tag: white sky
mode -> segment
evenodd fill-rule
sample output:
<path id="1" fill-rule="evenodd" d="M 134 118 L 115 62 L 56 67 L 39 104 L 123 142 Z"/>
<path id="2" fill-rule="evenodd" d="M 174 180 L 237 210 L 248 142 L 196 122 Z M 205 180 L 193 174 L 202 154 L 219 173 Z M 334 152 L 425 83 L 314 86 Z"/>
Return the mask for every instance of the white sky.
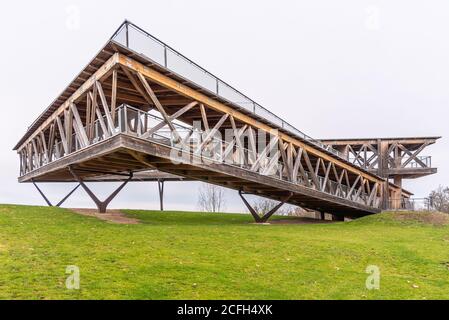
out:
<path id="1" fill-rule="evenodd" d="M 17 184 L 19 157 L 11 150 L 35 118 L 51 103 L 94 56 L 126 17 L 223 79 L 303 131 L 316 138 L 411 136 L 444 136 L 436 145 L 428 148 L 422 155 L 433 155 L 433 163 L 440 171 L 436 175 L 404 183 L 406 187 L 422 198 L 440 184 L 448 185 L 449 170 L 445 164 L 449 162 L 448 144 L 445 138 L 449 136 L 448 116 L 449 88 L 449 42 L 446 37 L 449 26 L 449 2 L 444 0 L 418 1 L 405 0 L 385 1 L 346 0 L 282 1 L 198 1 L 18 1 L 2 3 L 0 13 L 0 89 L 2 123 L 0 127 L 0 203 L 44 204 L 34 186 Z M 157 186 L 154 182 L 129 185 L 113 203 L 113 207 L 158 209 Z M 166 187 L 166 209 L 196 210 L 198 183 L 168 183 Z M 93 205 L 86 194 L 80 189 L 66 205 L 73 207 Z M 53 201 L 71 188 L 67 185 L 43 185 Z M 235 191 L 229 191 L 227 195 L 227 211 L 243 210 Z M 113 188 L 112 184 L 94 187 L 104 196 Z"/>

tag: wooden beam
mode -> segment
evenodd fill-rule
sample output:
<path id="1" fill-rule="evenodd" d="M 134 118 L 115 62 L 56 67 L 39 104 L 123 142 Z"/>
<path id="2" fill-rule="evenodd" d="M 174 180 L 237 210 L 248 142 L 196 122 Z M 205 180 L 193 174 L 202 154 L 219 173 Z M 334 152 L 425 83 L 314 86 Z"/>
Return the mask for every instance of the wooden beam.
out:
<path id="1" fill-rule="evenodd" d="M 320 185 L 316 175 L 314 169 L 312 165 L 307 151 L 303 149 L 303 157 L 305 161 L 310 174 L 313 182 L 317 190 L 320 190 Z"/>
<path id="2" fill-rule="evenodd" d="M 271 138 L 270 142 L 258 156 L 257 154 L 257 158 L 254 164 L 252 165 L 251 170 L 252 171 L 257 171 L 260 166 L 260 162 L 264 159 L 266 158 L 268 152 L 269 153 L 271 151 L 278 142 L 279 138 L 278 136 L 273 136 L 275 137 Z"/>
<path id="3" fill-rule="evenodd" d="M 96 83 L 96 85 L 100 98 L 107 121 L 109 131 L 111 135 L 115 133 L 115 127 L 107 101 L 101 84 L 98 80 Z"/>
<path id="4" fill-rule="evenodd" d="M 195 151 L 195 153 L 197 153 L 201 152 L 206 144 L 208 144 L 213 137 L 217 132 L 224 122 L 228 119 L 229 115 L 230 114 L 226 114 L 222 116 L 222 117 L 215 126 L 207 135 L 206 137 L 202 142 L 197 148 Z"/>
<path id="5" fill-rule="evenodd" d="M 179 142 L 181 140 L 179 135 L 176 129 L 172 123 L 169 119 L 169 117 L 153 91 L 145 78 L 146 77 L 139 72 L 138 71 L 137 76 L 141 82 L 146 92 L 149 96 L 167 124 L 171 130 L 173 135 L 174 135 L 175 142 Z"/>
<path id="6" fill-rule="evenodd" d="M 111 105 L 111 109 L 112 121 L 114 125 L 115 123 L 116 116 L 117 98 L 117 77 L 118 77 L 117 73 L 117 69 L 115 69 L 113 70 L 112 79 L 112 90 Z"/>
<path id="7" fill-rule="evenodd" d="M 72 103 L 70 107 L 72 111 L 74 118 L 75 121 L 74 124 L 77 128 L 77 135 L 79 135 L 79 138 L 82 142 L 83 147 L 85 147 L 89 145 L 89 141 L 84 127 L 77 108 L 75 104 Z"/>
<path id="8" fill-rule="evenodd" d="M 195 101 L 190 103 L 169 117 L 168 120 L 171 122 L 175 120 L 190 110 L 197 105 L 199 103 Z M 146 132 L 142 137 L 142 138 L 146 138 L 150 136 L 154 133 L 163 128 L 163 127 L 168 124 L 164 121 L 163 121 L 158 124 Z"/>
<path id="9" fill-rule="evenodd" d="M 68 145 L 65 133 L 65 130 L 62 124 L 61 120 L 59 116 L 57 116 L 56 118 L 57 126 L 58 124 L 59 133 L 64 150 L 65 154 L 67 154 L 69 153 L 68 149 Z"/>
<path id="10" fill-rule="evenodd" d="M 200 109 L 203 123 L 205 131 L 208 132 L 209 132 L 210 129 L 209 126 L 207 117 L 204 104 L 201 103 L 200 105 Z"/>

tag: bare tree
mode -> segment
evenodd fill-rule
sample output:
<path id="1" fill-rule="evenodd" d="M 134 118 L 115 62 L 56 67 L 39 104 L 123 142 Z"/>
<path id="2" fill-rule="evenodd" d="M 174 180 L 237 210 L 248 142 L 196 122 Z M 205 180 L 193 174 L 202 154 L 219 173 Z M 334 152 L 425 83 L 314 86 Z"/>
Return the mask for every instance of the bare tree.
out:
<path id="1" fill-rule="evenodd" d="M 211 212 L 215 213 L 220 212 L 224 210 L 225 204 L 224 189 L 218 186 L 210 184 L 202 184 L 199 189 L 198 205 L 202 211 Z"/>
<path id="2" fill-rule="evenodd" d="M 449 187 L 446 187 L 440 186 L 435 190 L 434 190 L 430 193 L 429 198 L 430 206 L 434 208 L 438 211 L 446 213 L 449 213 Z"/>
<path id="3" fill-rule="evenodd" d="M 256 200 L 253 205 L 254 210 L 260 215 L 262 216 L 266 214 L 272 209 L 279 204 L 279 201 L 277 201 L 270 199 L 261 197 Z M 286 216 L 291 215 L 291 212 L 294 211 L 293 207 L 287 204 L 283 204 L 285 205 L 277 211 L 275 215 L 282 215 Z"/>
<path id="4" fill-rule="evenodd" d="M 260 215 L 262 215 L 262 216 L 266 214 L 273 208 L 277 205 L 276 201 L 266 198 L 260 198 L 256 200 L 253 205 L 254 210 Z"/>

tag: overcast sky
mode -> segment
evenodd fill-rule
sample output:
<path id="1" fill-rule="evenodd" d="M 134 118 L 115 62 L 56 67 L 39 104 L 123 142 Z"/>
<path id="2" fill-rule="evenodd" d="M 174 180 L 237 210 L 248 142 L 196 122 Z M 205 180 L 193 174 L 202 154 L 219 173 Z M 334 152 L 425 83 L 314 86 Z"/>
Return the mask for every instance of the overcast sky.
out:
<path id="1" fill-rule="evenodd" d="M 125 18 L 129 19 L 223 79 L 303 131 L 316 138 L 415 136 L 444 136 L 437 144 L 425 150 L 424 155 L 433 155 L 433 163 L 440 171 L 436 175 L 404 183 L 406 187 L 422 198 L 439 185 L 449 185 L 448 151 L 449 119 L 448 105 L 449 101 L 449 4 L 448 0 L 414 1 L 409 0 L 379 1 L 351 0 L 277 1 L 201 1 L 197 0 L 135 1 L 17 1 L 4 2 L 0 11 L 0 89 L 1 106 L 0 147 L 0 203 L 45 204 L 32 185 L 17 184 L 19 165 L 18 156 L 12 149 L 34 119 L 48 106 L 95 55 Z M 158 209 L 157 186 L 154 182 L 129 185 L 113 203 L 112 207 Z M 166 187 L 166 209 L 193 210 L 197 208 L 197 183 L 168 183 Z M 80 189 L 66 205 L 73 207 L 92 206 L 91 200 Z M 54 201 L 70 189 L 70 185 L 43 185 Z M 227 194 L 227 211 L 237 211 L 243 208 L 235 192 L 229 190 Z M 112 189 L 113 184 L 94 187 L 104 196 Z"/>

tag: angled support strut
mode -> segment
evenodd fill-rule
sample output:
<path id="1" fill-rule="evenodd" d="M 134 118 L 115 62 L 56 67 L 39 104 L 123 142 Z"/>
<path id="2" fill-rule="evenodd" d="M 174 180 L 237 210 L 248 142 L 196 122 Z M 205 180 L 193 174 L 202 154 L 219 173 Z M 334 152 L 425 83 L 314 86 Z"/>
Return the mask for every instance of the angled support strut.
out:
<path id="1" fill-rule="evenodd" d="M 165 180 L 161 179 L 158 179 L 159 198 L 160 202 L 160 211 L 164 211 L 164 188 Z"/>
<path id="2" fill-rule="evenodd" d="M 120 185 L 106 200 L 102 201 L 99 200 L 96 196 L 87 186 L 82 180 L 76 173 L 71 166 L 69 166 L 69 170 L 72 175 L 79 183 L 82 187 L 95 203 L 98 209 L 99 213 L 106 213 L 107 207 L 109 204 L 126 185 L 131 181 L 133 177 L 133 173 L 131 171 L 129 174 L 129 178 Z"/>
<path id="3" fill-rule="evenodd" d="M 267 222 L 270 217 L 275 213 L 288 201 L 289 201 L 293 194 L 291 193 L 287 196 L 276 206 L 263 216 L 261 217 L 254 209 L 244 197 L 242 191 L 239 191 L 239 195 L 246 206 L 252 215 L 256 222 L 257 223 L 263 223 Z"/>
<path id="4" fill-rule="evenodd" d="M 53 207 L 53 205 L 43 192 L 36 183 L 33 178 L 32 182 L 35 187 L 44 199 L 48 205 L 48 206 Z M 80 184 L 78 184 L 75 188 L 70 191 L 56 206 L 56 207 L 60 207 L 76 190 L 80 187 Z"/>

